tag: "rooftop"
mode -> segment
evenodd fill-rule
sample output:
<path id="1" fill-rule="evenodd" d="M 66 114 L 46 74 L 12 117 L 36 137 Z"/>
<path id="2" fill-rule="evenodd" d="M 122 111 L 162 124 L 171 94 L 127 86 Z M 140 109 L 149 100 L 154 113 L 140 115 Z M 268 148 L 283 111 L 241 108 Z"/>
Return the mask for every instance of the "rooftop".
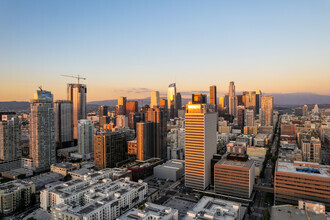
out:
<path id="1" fill-rule="evenodd" d="M 227 165 L 241 167 L 247 168 L 251 168 L 254 163 L 254 161 L 252 160 L 243 158 L 244 155 L 238 156 L 240 155 L 230 154 L 226 156 L 228 157 L 224 157 L 216 164 L 223 165 Z"/>
<path id="2" fill-rule="evenodd" d="M 286 219 L 297 220 L 325 220 L 330 216 L 325 217 L 327 216 L 323 214 L 318 214 L 311 212 L 307 212 L 304 210 L 298 209 L 297 207 L 290 205 L 282 205 L 278 206 L 273 206 L 271 210 L 271 219 L 276 220 L 282 220 Z"/>
<path id="3" fill-rule="evenodd" d="M 292 173 L 297 174 L 306 175 L 310 175 L 320 177 L 325 177 L 330 178 L 330 166 L 326 165 L 321 165 L 317 163 L 306 162 L 302 162 L 294 161 L 296 162 L 282 161 L 278 161 L 276 170 L 280 172 Z"/>
<path id="4" fill-rule="evenodd" d="M 188 211 L 186 215 L 183 219 L 185 220 L 198 219 L 204 219 L 227 220 L 232 220 L 241 219 L 243 214 L 242 212 L 241 214 L 241 204 L 239 203 L 229 201 L 220 199 L 216 199 L 211 197 L 204 196 L 194 207 L 192 210 Z"/>

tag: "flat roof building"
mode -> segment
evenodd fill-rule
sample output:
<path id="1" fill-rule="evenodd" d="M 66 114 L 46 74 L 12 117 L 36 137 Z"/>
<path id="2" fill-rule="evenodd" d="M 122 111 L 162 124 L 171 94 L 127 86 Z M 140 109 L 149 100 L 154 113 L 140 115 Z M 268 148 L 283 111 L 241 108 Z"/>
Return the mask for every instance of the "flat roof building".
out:
<path id="1" fill-rule="evenodd" d="M 281 161 L 277 161 L 275 172 L 274 189 L 276 202 L 282 202 L 297 205 L 299 200 L 305 200 L 323 203 L 325 204 L 327 210 L 330 210 L 330 166 L 317 164 L 319 163 L 302 162 L 294 161 L 296 162 Z"/>
<path id="2" fill-rule="evenodd" d="M 215 192 L 221 194 L 239 197 L 242 198 L 250 198 L 255 180 L 255 165 L 254 160 L 249 160 L 247 156 L 245 155 L 228 154 L 226 157 L 222 158 L 219 162 L 215 164 L 214 169 L 214 178 Z"/>
<path id="3" fill-rule="evenodd" d="M 184 173 L 184 161 L 178 160 L 170 160 L 165 163 L 157 166 L 153 168 L 154 173 L 154 177 L 162 179 L 168 179 L 174 181 L 176 181 L 182 177 Z"/>
<path id="4" fill-rule="evenodd" d="M 220 199 L 216 199 L 211 197 L 204 196 L 194 207 L 192 210 L 188 211 L 186 215 L 183 219 L 184 220 L 203 219 L 226 220 L 239 220 L 243 219 L 244 214 L 242 211 L 241 204 L 239 203 L 229 201 Z"/>

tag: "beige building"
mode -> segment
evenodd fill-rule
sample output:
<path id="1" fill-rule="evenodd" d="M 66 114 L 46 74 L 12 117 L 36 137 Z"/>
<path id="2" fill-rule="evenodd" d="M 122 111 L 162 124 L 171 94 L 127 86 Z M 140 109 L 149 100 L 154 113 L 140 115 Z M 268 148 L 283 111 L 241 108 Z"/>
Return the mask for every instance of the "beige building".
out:
<path id="1" fill-rule="evenodd" d="M 79 169 L 80 168 L 80 164 L 69 163 L 61 162 L 63 163 L 53 164 L 52 164 L 50 168 L 52 172 L 58 173 L 63 175 L 65 176 L 70 172 L 76 169 Z"/>
<path id="2" fill-rule="evenodd" d="M 261 147 L 256 147 L 248 146 L 247 149 L 247 155 L 250 157 L 263 157 L 263 158 L 265 157 L 267 152 L 267 148 Z"/>
<path id="3" fill-rule="evenodd" d="M 273 106 L 274 100 L 272 96 L 266 95 L 261 98 L 261 113 L 260 111 L 261 125 L 264 126 L 272 126 L 273 124 Z"/>
<path id="4" fill-rule="evenodd" d="M 312 136 L 311 140 L 302 140 L 302 145 L 303 161 L 311 162 L 315 162 L 317 163 L 321 162 L 321 144 L 320 140 L 313 137 Z"/>
<path id="5" fill-rule="evenodd" d="M 18 209 L 20 209 L 30 204 L 32 200 L 32 194 L 35 194 L 35 186 L 33 183 L 29 183 L 22 181 L 12 181 L 0 185 L 0 214 L 6 215 L 10 214 L 14 212 Z"/>
<path id="6" fill-rule="evenodd" d="M 217 123 L 217 113 L 207 113 L 207 105 L 203 104 L 188 104 L 186 108 L 185 123 L 185 169 L 185 186 L 195 189 L 203 190 L 210 185 L 211 181 L 211 160 L 217 149 L 217 133 L 216 129 Z"/>

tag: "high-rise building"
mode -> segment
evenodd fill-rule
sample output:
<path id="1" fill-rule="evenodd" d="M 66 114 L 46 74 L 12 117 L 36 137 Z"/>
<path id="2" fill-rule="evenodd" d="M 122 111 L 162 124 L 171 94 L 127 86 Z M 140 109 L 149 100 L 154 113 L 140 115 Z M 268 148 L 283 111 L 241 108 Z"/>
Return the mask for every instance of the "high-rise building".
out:
<path id="1" fill-rule="evenodd" d="M 245 112 L 245 126 L 254 126 L 254 110 L 252 109 L 246 109 Z"/>
<path id="2" fill-rule="evenodd" d="M 185 123 L 185 186 L 195 189 L 203 190 L 209 186 L 211 182 L 211 160 L 217 149 L 217 114 L 213 112 L 211 114 L 207 109 L 207 105 L 203 104 L 189 104 L 186 106 Z"/>
<path id="3" fill-rule="evenodd" d="M 87 116 L 86 101 L 87 90 L 86 85 L 82 84 L 68 84 L 67 87 L 67 100 L 71 101 L 73 105 L 73 137 L 76 143 L 76 141 L 78 137 L 78 129 L 77 131 L 78 121 L 81 119 L 86 119 Z"/>
<path id="4" fill-rule="evenodd" d="M 128 117 L 128 126 L 130 129 L 134 129 L 136 133 L 136 123 L 139 122 L 143 121 L 143 113 L 139 112 L 131 112 Z"/>
<path id="5" fill-rule="evenodd" d="M 242 127 L 244 126 L 245 120 L 245 107 L 241 105 L 240 105 L 238 106 L 237 107 L 237 114 L 236 112 L 237 118 L 237 124 Z"/>
<path id="6" fill-rule="evenodd" d="M 118 103 L 115 107 L 116 116 L 117 115 L 126 115 L 126 108 L 127 98 L 125 97 L 118 97 Z"/>
<path id="7" fill-rule="evenodd" d="M 167 111 L 161 108 L 150 108 L 147 113 L 148 117 L 147 117 L 146 121 L 151 121 L 155 123 L 156 135 L 155 139 L 156 143 L 155 150 L 155 157 L 163 159 L 167 159 Z"/>
<path id="8" fill-rule="evenodd" d="M 128 118 L 124 115 L 117 115 L 116 118 L 116 127 L 121 128 L 128 128 Z"/>
<path id="9" fill-rule="evenodd" d="M 174 118 L 176 115 L 175 116 L 176 108 L 176 85 L 177 84 L 173 83 L 168 86 L 167 100 L 169 116 L 170 118 Z"/>
<path id="10" fill-rule="evenodd" d="M 160 105 L 160 100 L 159 91 L 152 91 L 151 94 L 151 101 L 150 106 L 151 108 L 155 107 L 159 107 Z"/>
<path id="11" fill-rule="evenodd" d="M 126 116 L 128 117 L 131 112 L 138 112 L 138 102 L 136 101 L 130 101 L 126 102 Z"/>
<path id="12" fill-rule="evenodd" d="M 30 121 L 29 126 L 30 142 L 29 140 L 30 148 L 30 157 L 32 160 L 32 169 L 39 171 L 49 169 L 50 165 L 56 162 L 55 145 L 55 137 L 54 114 L 54 110 L 52 106 L 52 101 L 48 99 L 34 99 L 30 101 Z"/>
<path id="13" fill-rule="evenodd" d="M 243 97 L 243 95 L 236 95 L 235 101 L 235 103 L 236 101 L 235 106 L 244 106 Z"/>
<path id="14" fill-rule="evenodd" d="M 94 158 L 95 168 L 97 169 L 112 168 L 117 166 L 117 163 L 121 162 L 125 160 L 127 156 L 127 143 L 126 132 L 122 131 L 109 131 L 105 132 L 99 132 L 95 133 L 94 140 Z"/>
<path id="15" fill-rule="evenodd" d="M 57 149 L 69 147 L 72 147 L 73 143 L 73 113 L 72 102 L 67 100 L 58 100 L 54 103 L 55 117 L 55 139 L 56 147 Z"/>
<path id="16" fill-rule="evenodd" d="M 82 155 L 90 154 L 93 152 L 94 144 L 94 125 L 92 121 L 92 120 L 83 119 L 78 121 L 78 153 Z"/>
<path id="17" fill-rule="evenodd" d="M 176 96 L 176 111 L 180 110 L 181 108 L 182 110 L 182 100 L 181 93 L 177 93 Z"/>
<path id="18" fill-rule="evenodd" d="M 168 107 L 168 103 L 166 99 L 160 99 L 160 107 L 164 109 L 167 109 Z"/>
<path id="19" fill-rule="evenodd" d="M 259 114 L 260 108 L 261 106 L 261 102 L 262 94 L 261 90 L 257 90 L 256 92 L 255 90 L 256 96 L 256 114 Z"/>
<path id="20" fill-rule="evenodd" d="M 207 95 L 205 94 L 192 94 L 192 104 L 207 104 Z"/>
<path id="21" fill-rule="evenodd" d="M 53 95 L 50 91 L 42 90 L 37 90 L 37 91 L 34 95 L 34 99 L 46 99 L 51 101 L 52 103 L 53 101 Z"/>
<path id="22" fill-rule="evenodd" d="M 19 158 L 22 156 L 21 147 L 20 142 L 21 144 L 21 128 L 19 120 L 17 116 L 12 115 L 11 117 L 7 117 L 7 119 L 2 121 L 0 121 L 0 159 L 4 161 L 14 160 Z"/>
<path id="23" fill-rule="evenodd" d="M 302 145 L 303 161 L 320 163 L 321 161 L 321 144 L 320 139 L 312 137 L 310 140 L 302 140 Z"/>
<path id="24" fill-rule="evenodd" d="M 257 95 L 255 91 L 246 91 L 244 92 L 243 93 L 243 101 L 246 108 L 253 109 L 255 113 L 257 110 Z"/>
<path id="25" fill-rule="evenodd" d="M 235 109 L 235 86 L 233 81 L 231 81 L 229 87 L 229 94 L 228 98 L 229 104 L 228 102 L 229 106 L 228 106 L 229 108 L 229 114 L 234 116 L 236 112 Z"/>
<path id="26" fill-rule="evenodd" d="M 306 105 L 305 104 L 302 108 L 302 116 L 308 117 L 306 116 L 308 116 L 308 106 Z"/>
<path id="27" fill-rule="evenodd" d="M 138 147 L 137 158 L 139 160 L 146 160 L 155 157 L 156 153 L 157 139 L 157 134 L 156 123 L 149 121 L 147 122 L 140 122 L 136 124 L 137 128 L 137 149 Z"/>
<path id="28" fill-rule="evenodd" d="M 209 88 L 210 91 L 209 92 L 210 97 L 209 102 L 210 105 L 214 105 L 215 107 L 215 111 L 217 108 L 217 89 L 215 85 L 211 85 Z"/>
<path id="29" fill-rule="evenodd" d="M 108 106 L 100 105 L 102 106 L 98 106 L 98 113 L 99 117 L 106 116 L 108 116 Z"/>
<path id="30" fill-rule="evenodd" d="M 262 97 L 261 102 L 261 113 L 260 111 L 261 125 L 264 126 L 272 126 L 273 124 L 273 97 L 268 95 L 266 95 Z"/>

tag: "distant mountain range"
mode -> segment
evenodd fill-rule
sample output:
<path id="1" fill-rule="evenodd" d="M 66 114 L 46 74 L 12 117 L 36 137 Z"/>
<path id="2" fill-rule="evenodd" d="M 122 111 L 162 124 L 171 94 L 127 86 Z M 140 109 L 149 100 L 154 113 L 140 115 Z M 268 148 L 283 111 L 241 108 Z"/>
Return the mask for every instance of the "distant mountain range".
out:
<path id="1" fill-rule="evenodd" d="M 268 95 L 274 96 L 274 105 L 279 106 L 300 106 L 306 104 L 330 104 L 330 95 L 322 95 L 311 93 L 273 93 Z M 8 102 L 0 102 L 0 111 L 25 111 L 29 110 L 29 102 L 22 102 L 10 101 Z M 114 100 L 110 100 L 96 101 L 88 102 L 88 105 L 92 106 L 103 105 L 109 106 L 113 106 L 117 105 L 117 99 L 112 99 Z M 131 99 L 137 101 L 138 101 L 139 106 L 144 106 L 142 105 L 150 104 L 150 97 L 142 99 Z M 188 103 L 191 99 L 186 98 L 182 98 L 182 104 L 184 105 Z"/>

